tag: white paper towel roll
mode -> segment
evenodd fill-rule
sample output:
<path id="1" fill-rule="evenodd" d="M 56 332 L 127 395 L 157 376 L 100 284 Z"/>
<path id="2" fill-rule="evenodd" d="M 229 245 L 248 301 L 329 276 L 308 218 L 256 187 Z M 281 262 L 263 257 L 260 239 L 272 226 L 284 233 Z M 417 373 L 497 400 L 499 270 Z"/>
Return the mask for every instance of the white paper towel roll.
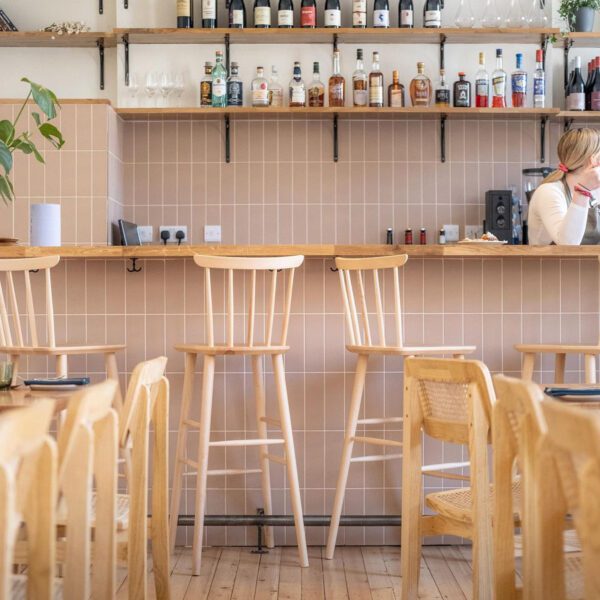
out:
<path id="1" fill-rule="evenodd" d="M 30 246 L 61 246 L 61 213 L 59 204 L 32 204 L 30 208 Z"/>

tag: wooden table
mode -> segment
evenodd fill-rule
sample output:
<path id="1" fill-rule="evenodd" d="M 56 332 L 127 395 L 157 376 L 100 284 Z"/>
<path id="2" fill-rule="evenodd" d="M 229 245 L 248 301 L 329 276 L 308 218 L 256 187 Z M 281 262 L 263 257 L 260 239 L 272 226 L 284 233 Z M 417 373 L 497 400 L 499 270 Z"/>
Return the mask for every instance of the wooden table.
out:
<path id="1" fill-rule="evenodd" d="M 600 408 L 600 384 L 539 384 L 543 391 L 547 387 L 557 388 L 584 389 L 594 388 L 598 390 L 598 395 L 582 396 L 576 396 L 578 395 L 556 397 L 552 396 L 545 396 L 551 399 L 564 402 L 570 405 L 586 408 L 596 409 Z"/>
<path id="2" fill-rule="evenodd" d="M 20 387 L 8 390 L 0 390 L 0 412 L 8 409 L 25 407 L 30 405 L 37 400 L 44 399 L 50 399 L 55 401 L 55 412 L 59 412 L 67 408 L 68 401 L 71 396 L 79 390 L 74 389 L 62 390 L 32 390 L 24 385 Z"/>

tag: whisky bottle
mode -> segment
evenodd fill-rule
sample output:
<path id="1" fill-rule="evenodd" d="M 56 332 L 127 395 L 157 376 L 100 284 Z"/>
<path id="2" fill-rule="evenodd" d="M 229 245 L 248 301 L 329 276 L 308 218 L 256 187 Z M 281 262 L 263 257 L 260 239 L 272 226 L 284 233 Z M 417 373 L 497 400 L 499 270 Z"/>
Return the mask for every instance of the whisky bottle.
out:
<path id="1" fill-rule="evenodd" d="M 227 106 L 243 106 L 243 83 L 238 74 L 238 64 L 235 62 L 231 62 L 231 73 L 227 81 Z"/>
<path id="2" fill-rule="evenodd" d="M 397 70 L 394 70 L 392 76 L 393 74 L 393 81 L 388 88 L 388 106 L 400 108 L 405 106 L 405 100 L 404 87 L 399 81 L 399 75 Z"/>
<path id="3" fill-rule="evenodd" d="M 207 61 L 205 64 L 205 76 L 201 79 L 200 88 L 201 106 L 212 106 L 212 72 L 213 66 L 211 62 Z"/>
<path id="4" fill-rule="evenodd" d="M 341 75 L 340 64 L 340 53 L 337 49 L 333 55 L 333 72 L 329 80 L 329 106 L 342 107 L 345 105 L 345 78 Z"/>
<path id="5" fill-rule="evenodd" d="M 384 107 L 384 79 L 383 74 L 380 70 L 379 61 L 379 52 L 373 52 L 373 61 L 372 70 L 369 74 L 369 107 Z"/>
<path id="6" fill-rule="evenodd" d="M 251 81 L 252 104 L 253 107 L 265 107 L 269 105 L 269 94 L 268 83 L 264 75 L 264 70 L 262 66 L 257 66 L 256 77 Z"/>
<path id="7" fill-rule="evenodd" d="M 469 108 L 471 105 L 471 83 L 465 80 L 465 72 L 459 72 L 459 80 L 454 83 L 454 106 L 461 108 Z"/>
<path id="8" fill-rule="evenodd" d="M 293 77 L 289 86 L 289 107 L 306 107 L 306 88 L 301 76 L 301 69 L 299 61 L 294 63 Z"/>
<path id="9" fill-rule="evenodd" d="M 311 107 L 324 107 L 324 86 L 320 79 L 319 64 L 318 62 L 313 62 L 313 79 L 308 88 L 308 105 Z"/>
<path id="10" fill-rule="evenodd" d="M 278 73 L 276 67 L 272 65 L 271 70 L 271 77 L 268 84 L 268 102 L 270 106 L 277 107 L 283 107 L 283 88 L 279 82 Z"/>
<path id="11" fill-rule="evenodd" d="M 411 101 L 413 106 L 430 106 L 432 94 L 430 79 L 424 74 L 425 65 L 422 61 L 417 63 L 418 72 L 417 76 L 411 81 L 410 90 Z"/>
<path id="12" fill-rule="evenodd" d="M 450 107 L 450 91 L 445 79 L 445 70 L 441 68 L 440 73 L 440 82 L 438 86 L 435 91 L 435 105 L 439 107 Z"/>
<path id="13" fill-rule="evenodd" d="M 356 68 L 352 77 L 353 99 L 353 106 L 366 107 L 368 103 L 368 77 L 366 71 L 364 70 L 363 57 L 363 49 L 357 49 L 357 57 Z"/>

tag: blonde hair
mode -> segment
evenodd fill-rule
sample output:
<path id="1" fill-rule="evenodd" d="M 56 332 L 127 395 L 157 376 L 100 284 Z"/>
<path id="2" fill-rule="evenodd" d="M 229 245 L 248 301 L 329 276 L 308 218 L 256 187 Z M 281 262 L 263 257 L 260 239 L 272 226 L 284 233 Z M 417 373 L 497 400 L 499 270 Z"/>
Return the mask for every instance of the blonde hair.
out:
<path id="1" fill-rule="evenodd" d="M 570 172 L 585 166 L 591 158 L 600 154 L 600 132 L 594 129 L 588 128 L 571 129 L 563 134 L 559 141 L 557 149 L 558 159 Z M 567 174 L 558 168 L 547 176 L 542 183 L 550 183 L 562 180 Z"/>

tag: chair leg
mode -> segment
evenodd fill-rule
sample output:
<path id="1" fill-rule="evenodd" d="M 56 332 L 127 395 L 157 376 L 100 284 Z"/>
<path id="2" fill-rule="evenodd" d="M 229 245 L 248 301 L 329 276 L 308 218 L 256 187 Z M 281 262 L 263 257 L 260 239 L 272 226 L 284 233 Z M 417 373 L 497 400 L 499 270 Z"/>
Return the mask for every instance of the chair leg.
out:
<path id="1" fill-rule="evenodd" d="M 55 372 L 57 377 L 68 377 L 68 359 L 67 355 L 57 355 L 56 358 Z"/>
<path id="2" fill-rule="evenodd" d="M 116 355 L 115 353 L 107 353 L 105 356 L 105 367 L 108 379 L 114 379 L 117 383 L 117 389 L 115 395 L 115 407 L 119 413 L 123 406 L 123 400 L 119 377 Z"/>
<path id="3" fill-rule="evenodd" d="M 184 421 L 189 418 L 189 411 L 193 390 L 197 355 L 193 354 L 187 353 L 185 357 L 185 364 L 182 400 L 174 468 L 174 474 L 172 482 L 172 490 L 170 512 L 170 547 L 172 552 L 175 546 L 180 503 L 181 497 L 184 466 L 184 462 L 186 454 L 188 433 L 188 426 Z"/>
<path id="4" fill-rule="evenodd" d="M 333 559 L 347 482 L 357 424 L 361 406 L 368 361 L 368 355 L 362 353 L 358 358 L 356 367 L 351 401 L 347 421 L 340 465 L 336 487 L 336 492 L 333 507 L 325 555 L 325 559 Z"/>
<path id="5" fill-rule="evenodd" d="M 591 354 L 587 354 L 584 356 L 585 366 L 585 384 L 594 384 L 597 382 L 596 365 L 596 356 Z"/>
<path id="6" fill-rule="evenodd" d="M 294 515 L 300 565 L 308 568 L 308 558 L 301 500 L 295 451 L 285 376 L 282 354 L 276 354 L 272 358 L 281 423 L 282 434 L 285 441 L 284 445 L 286 456 L 286 461 L 292 507 Z"/>
<path id="7" fill-rule="evenodd" d="M 535 353 L 523 353 L 522 372 L 522 378 L 526 380 L 532 380 L 535 363 Z"/>
<path id="8" fill-rule="evenodd" d="M 252 357 L 252 365 L 256 406 L 257 428 L 258 437 L 261 439 L 267 439 L 267 425 L 263 419 L 266 415 L 266 405 L 263 381 L 262 364 L 263 357 L 256 355 Z M 260 455 L 259 460 L 261 471 L 261 482 L 265 515 L 272 515 L 272 503 L 270 477 L 270 463 L 267 457 L 268 451 L 268 446 L 264 445 L 258 447 Z M 270 526 L 264 527 L 266 545 L 269 549 L 274 547 L 273 528 Z"/>
<path id="9" fill-rule="evenodd" d="M 565 370 L 566 358 L 566 354 L 562 353 L 563 354 L 555 354 L 555 372 L 554 383 L 559 384 L 564 383 Z"/>
<path id="10" fill-rule="evenodd" d="M 198 455 L 198 465 L 196 487 L 195 510 L 195 523 L 193 537 L 192 568 L 193 575 L 200 575 L 205 510 L 206 506 L 206 489 L 208 465 L 208 459 L 212 408 L 215 361 L 215 356 L 205 355 L 204 360 L 199 438 Z"/>
<path id="11" fill-rule="evenodd" d="M 18 385 L 19 365 L 20 359 L 20 355 L 11 355 L 10 358 L 13 368 L 12 378 L 11 385 L 16 386 Z"/>

